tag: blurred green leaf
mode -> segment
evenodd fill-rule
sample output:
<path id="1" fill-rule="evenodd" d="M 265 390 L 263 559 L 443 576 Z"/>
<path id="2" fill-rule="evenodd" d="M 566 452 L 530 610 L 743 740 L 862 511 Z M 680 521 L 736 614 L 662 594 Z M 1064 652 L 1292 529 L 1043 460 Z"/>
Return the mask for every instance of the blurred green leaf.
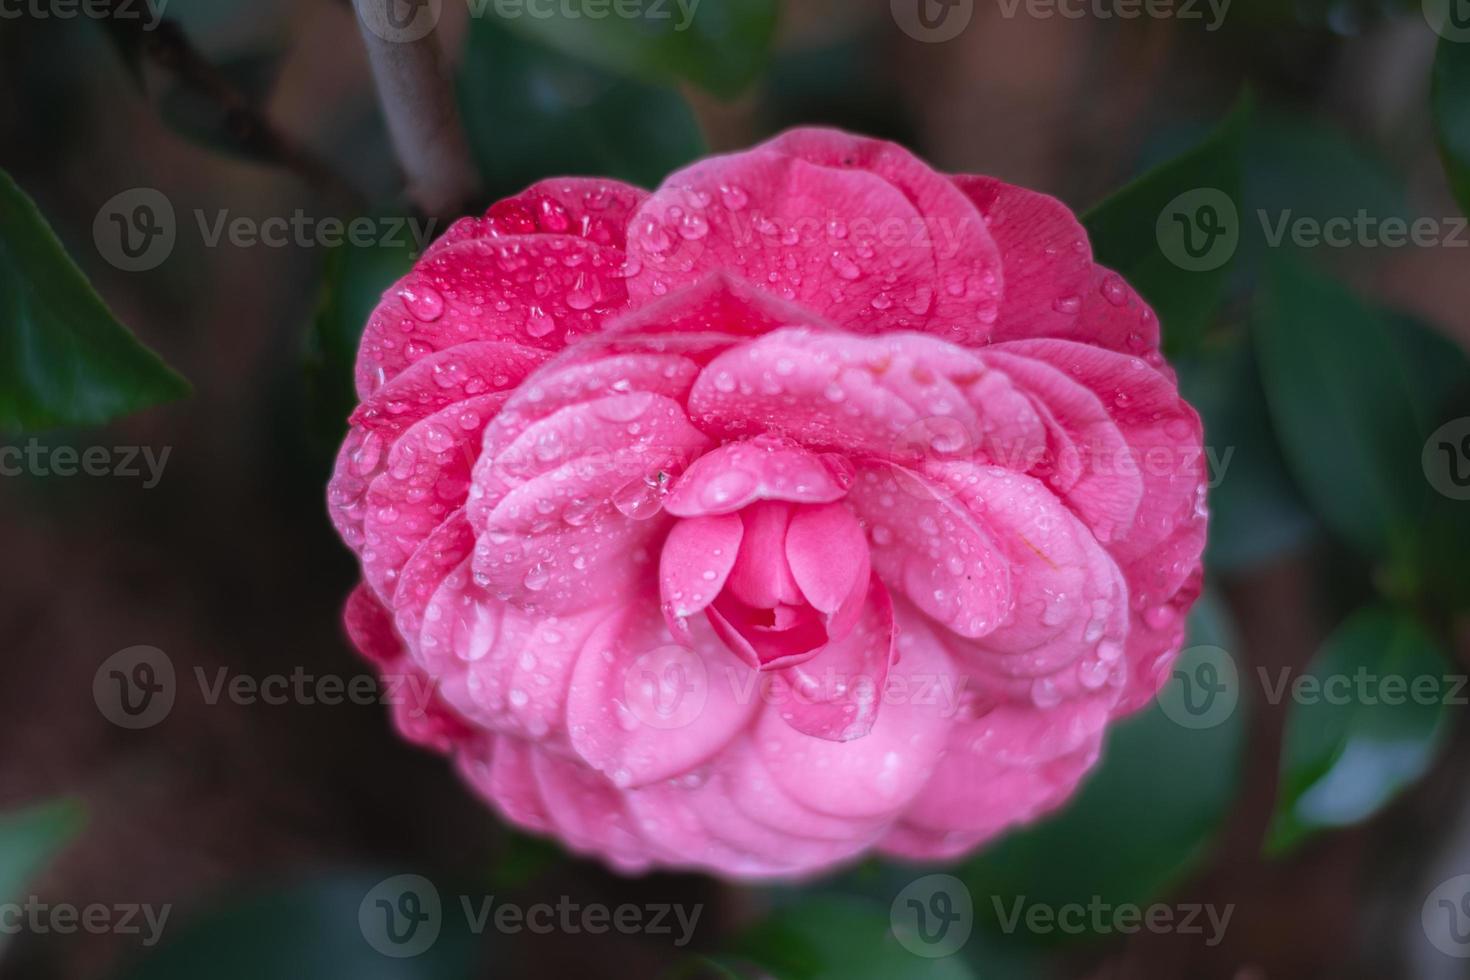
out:
<path id="1" fill-rule="evenodd" d="M 1219 306 L 1241 231 L 1242 146 L 1253 103 L 1247 94 L 1216 130 L 1195 148 L 1145 173 L 1086 213 L 1083 218 L 1097 261 L 1120 272 L 1142 295 L 1159 315 L 1166 350 L 1175 354 L 1194 349 Z"/>
<path id="2" fill-rule="evenodd" d="M 506 829 L 496 851 L 490 874 L 491 886 L 498 890 L 511 890 L 523 887 L 566 861 L 566 852 L 552 840 Z"/>
<path id="3" fill-rule="evenodd" d="M 1369 307 L 1337 284 L 1284 253 L 1273 256 L 1254 317 L 1254 333 L 1263 384 L 1275 429 L 1287 450 L 1287 461 L 1316 512 L 1334 529 L 1373 558 L 1394 560 L 1400 572 L 1419 568 L 1432 491 L 1422 469 L 1421 454 L 1427 436 L 1439 424 L 1445 387 L 1452 378 L 1466 376 L 1465 357 L 1452 344 L 1409 322 Z M 1425 383 L 1428 370 L 1435 383 Z"/>
<path id="4" fill-rule="evenodd" d="M 4 171 L 0 171 L 0 430 L 95 424 L 189 394 L 188 383 L 143 346 L 112 314 L 57 239 L 35 205 Z"/>
<path id="5" fill-rule="evenodd" d="M 514 31 L 583 61 L 648 82 L 666 84 L 687 80 L 722 97 L 735 96 L 756 79 L 766 63 L 777 20 L 778 0 L 639 0 L 564 0 L 532 16 L 523 0 L 486 0 L 495 14 Z"/>
<path id="6" fill-rule="evenodd" d="M 1452 669 L 1425 630 L 1406 612 L 1377 607 L 1359 610 L 1333 633 L 1301 679 L 1286 674 L 1264 679 L 1267 696 L 1291 698 L 1281 761 L 1281 786 L 1266 852 L 1282 854 L 1318 830 L 1354 824 L 1370 817 L 1427 770 L 1447 731 L 1447 699 L 1465 693 L 1446 681 Z"/>
<path id="7" fill-rule="evenodd" d="M 472 21 L 458 80 L 459 98 L 471 146 L 491 192 L 497 196 L 515 192 L 530 183 L 549 176 L 582 175 L 608 176 L 645 186 L 655 186 L 666 174 L 705 153 L 705 146 L 693 113 L 677 92 L 619 78 L 516 36 L 491 18 Z"/>
<path id="8" fill-rule="evenodd" d="M 1463 211 L 1470 215 L 1470 43 L 1445 37 L 1440 40 L 1433 69 L 1431 103 L 1435 127 L 1448 179 Z"/>
<path id="9" fill-rule="evenodd" d="M 1114 906 L 1147 903 L 1195 867 L 1205 855 L 1234 797 L 1241 769 L 1246 730 L 1244 705 L 1231 699 L 1193 725 L 1182 724 L 1157 701 L 1132 718 L 1117 723 L 1109 735 L 1098 769 L 1087 777 L 1076 797 L 1055 815 L 1009 834 L 957 871 L 973 895 L 977 920 L 1001 930 L 996 898 L 1007 910 L 1016 898 L 1053 907 L 1097 901 Z M 1204 659 L 1202 648 L 1234 648 L 1224 611 L 1207 595 L 1191 612 L 1188 647 L 1175 669 L 1188 672 Z M 1042 941 L 1064 941 L 1074 937 L 1059 932 L 1036 938 Z M 1229 697 L 1239 697 L 1239 684 L 1235 683 Z"/>
<path id="10" fill-rule="evenodd" d="M 369 874 L 336 874 L 227 899 L 188 919 L 177 913 L 168 920 L 163 943 L 145 952 L 120 975 L 125 980 L 258 980 L 279 977 L 323 978 L 342 977 L 354 980 L 463 980 L 474 973 L 475 943 L 465 916 L 453 895 L 442 895 L 438 935 L 424 952 L 395 959 L 371 946 L 359 920 L 359 907 L 381 879 Z"/>
<path id="11" fill-rule="evenodd" d="M 381 237 L 371 245 L 355 245 L 345 241 L 328 252 L 316 310 L 306 337 L 305 369 L 314 429 L 325 444 L 337 444 L 346 430 L 346 419 L 357 403 L 354 380 L 354 367 L 358 344 L 368 318 L 386 290 L 411 269 L 417 250 L 409 235 Z"/>
<path id="12" fill-rule="evenodd" d="M 850 897 L 810 896 L 785 905 L 738 939 L 731 947 L 730 955 L 717 961 L 729 975 L 748 976 L 738 965 L 744 961 L 785 980 L 876 980 L 901 977 L 917 980 L 970 980 L 974 975 L 960 955 L 924 959 L 905 948 L 892 931 L 888 910 L 875 903 Z"/>
<path id="13" fill-rule="evenodd" d="M 1204 420 L 1208 471 L 1212 484 L 1209 491 L 1211 522 L 1205 562 L 1212 571 L 1234 571 L 1263 563 L 1302 544 L 1317 525 L 1288 473 L 1267 412 L 1252 351 L 1245 338 L 1238 338 L 1226 348 L 1176 360 L 1181 391 Z"/>
<path id="14" fill-rule="evenodd" d="M 0 815 L 0 901 L 9 901 L 20 896 L 24 887 L 81 829 L 86 821 L 86 812 L 80 802 L 72 799 L 60 799 Z"/>

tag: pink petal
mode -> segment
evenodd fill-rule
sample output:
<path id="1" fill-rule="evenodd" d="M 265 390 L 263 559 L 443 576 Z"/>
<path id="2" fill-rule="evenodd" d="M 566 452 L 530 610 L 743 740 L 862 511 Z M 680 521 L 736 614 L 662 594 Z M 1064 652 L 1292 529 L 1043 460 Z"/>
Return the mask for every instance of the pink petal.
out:
<path id="1" fill-rule="evenodd" d="M 1008 184 L 987 176 L 953 176 L 954 183 L 981 212 L 999 250 L 1003 266 L 1005 289 L 993 340 L 1005 340 L 1039 336 L 1091 338 L 1080 336 L 1079 313 L 1093 276 L 1093 263 L 1086 232 L 1068 207 L 1050 196 Z"/>
<path id="2" fill-rule="evenodd" d="M 1096 394 L 1063 370 L 1037 358 L 1019 357 L 1001 350 L 989 350 L 983 356 L 987 363 L 1003 372 L 1029 394 L 1043 414 L 1050 436 L 1048 465 L 1031 470 L 1045 480 L 1080 515 L 1102 542 L 1107 543 L 1132 525 L 1143 497 L 1143 483 L 1126 440 Z"/>
<path id="3" fill-rule="evenodd" d="M 766 710 L 759 719 L 753 736 L 775 782 L 798 803 L 820 813 L 851 818 L 875 817 L 900 812 L 924 785 L 941 761 L 940 752 L 952 723 L 942 705 L 905 697 L 884 704 L 868 734 L 846 742 L 815 738 L 791 726 L 776 710 Z M 889 678 L 899 677 L 915 688 L 955 674 L 955 667 L 937 643 L 904 644 L 900 660 L 889 670 Z"/>
<path id="4" fill-rule="evenodd" d="M 565 177 L 546 179 L 533 184 L 520 193 L 493 204 L 483 217 L 468 217 L 457 220 L 425 253 L 425 259 L 461 242 L 492 236 L 547 235 L 580 237 L 599 245 L 620 249 L 624 246 L 627 221 L 648 194 L 643 189 L 604 178 Z"/>
<path id="5" fill-rule="evenodd" d="M 732 596 L 752 608 L 771 609 L 779 605 L 796 606 L 803 603 L 803 598 L 788 562 L 786 547 L 787 531 L 795 508 L 782 502 L 762 502 L 750 506 L 739 513 L 744 529 L 739 555 L 729 579 L 729 589 Z"/>
<path id="6" fill-rule="evenodd" d="M 760 288 L 798 302 L 843 327 L 864 334 L 911 328 L 941 333 L 968 342 L 983 342 L 995 317 L 1000 287 L 1000 263 L 993 243 L 973 205 L 948 181 L 893 145 L 827 134 L 825 140 L 850 140 L 849 149 L 837 151 L 798 137 L 743 153 L 707 159 L 669 177 L 632 218 L 627 254 L 641 271 L 628 282 L 634 304 L 690 284 L 719 269 L 732 270 Z M 846 164 L 844 154 L 863 158 L 874 170 Z"/>
<path id="7" fill-rule="evenodd" d="M 626 303 L 622 252 L 575 237 L 537 235 L 470 239 L 453 244 L 422 260 L 385 295 L 364 329 L 355 373 L 358 395 L 365 400 L 417 360 L 432 353 L 472 341 L 511 341 L 530 347 L 558 351 L 574 336 L 598 331 L 606 320 Z"/>
<path id="8" fill-rule="evenodd" d="M 962 506 L 943 485 L 901 468 L 880 464 L 862 468 L 848 497 L 852 509 L 867 523 L 872 566 L 879 576 L 931 618 L 958 635 L 970 638 L 982 637 L 1002 624 L 1014 604 L 1011 563 L 979 516 Z"/>
<path id="9" fill-rule="evenodd" d="M 843 457 L 820 457 L 789 441 L 759 435 L 753 439 L 727 443 L 698 458 L 675 483 L 664 504 L 671 514 L 687 517 L 734 513 L 757 501 L 784 501 L 821 504 L 842 499 L 850 479 L 850 466 Z"/>
<path id="10" fill-rule="evenodd" d="M 452 404 L 492 392 L 501 392 L 501 402 L 537 366 L 548 358 L 548 352 L 505 341 L 473 341 L 425 355 L 380 388 L 354 411 L 350 420 L 353 424 L 395 435 L 411 424 Z"/>
<path id="11" fill-rule="evenodd" d="M 569 406 L 529 426 L 491 460 L 488 451 L 475 475 L 476 488 L 484 493 L 480 508 L 470 508 L 472 517 L 488 508 L 480 527 L 474 568 L 492 593 L 525 608 L 568 612 L 616 597 L 637 585 L 639 565 L 650 561 L 645 547 L 666 529 L 668 518 L 659 516 L 661 488 L 709 443 L 707 439 L 689 424 L 681 406 L 664 396 L 636 392 Z"/>
<path id="12" fill-rule="evenodd" d="M 373 479 L 365 495 L 363 575 L 380 596 L 392 596 L 401 567 L 423 540 L 466 500 L 485 422 L 498 407 L 500 395 L 485 395 L 447 407 L 411 426 L 388 451 L 386 468 Z"/>
<path id="13" fill-rule="evenodd" d="M 969 432 L 979 430 L 978 417 L 964 390 L 983 377 L 987 369 L 973 354 L 946 342 L 916 334 L 898 334 L 872 339 L 796 328 L 780 330 L 719 355 L 700 374 L 688 398 L 691 417 L 713 435 L 739 439 L 755 432 L 773 432 L 813 449 L 838 451 L 853 456 L 868 454 L 889 458 L 913 454 L 915 428 L 940 418 Z"/>
<path id="14" fill-rule="evenodd" d="M 851 510 L 842 502 L 796 508 L 785 536 L 785 554 L 793 577 L 805 601 L 828 616 L 828 632 L 833 639 L 844 636 L 856 620 L 868 590 L 869 552 L 866 536 Z"/>
<path id="15" fill-rule="evenodd" d="M 689 637 L 689 628 L 686 619 L 703 610 L 718 595 L 735 563 L 743 533 L 741 518 L 734 515 L 688 518 L 676 522 L 665 541 L 660 557 L 660 593 L 667 624 L 675 637 Z"/>
<path id="16" fill-rule="evenodd" d="M 797 731 L 818 738 L 845 742 L 869 735 L 878 715 L 895 649 L 896 630 L 892 604 L 887 590 L 876 576 L 872 576 L 859 610 L 860 618 L 848 631 L 822 648 L 812 659 L 778 673 L 776 684 L 789 700 L 778 708 L 781 717 Z"/>
<path id="17" fill-rule="evenodd" d="M 591 638 L 573 673 L 567 705 L 567 721 L 573 746 L 582 759 L 620 787 L 643 785 L 685 773 L 722 749 L 746 727 L 756 707 L 755 699 L 740 696 L 740 686 L 731 679 L 749 669 L 738 663 L 701 622 L 693 622 L 693 648 L 675 644 L 656 609 L 632 607 L 606 624 Z"/>

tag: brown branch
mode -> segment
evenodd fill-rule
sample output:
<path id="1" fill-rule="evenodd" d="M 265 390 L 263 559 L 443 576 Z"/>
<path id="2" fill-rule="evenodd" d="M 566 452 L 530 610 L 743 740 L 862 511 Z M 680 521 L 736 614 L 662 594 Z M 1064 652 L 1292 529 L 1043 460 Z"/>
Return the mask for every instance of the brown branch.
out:
<path id="1" fill-rule="evenodd" d="M 409 198 L 428 217 L 451 218 L 461 214 L 478 193 L 479 181 L 435 31 L 431 28 L 396 36 L 374 20 L 383 0 L 356 0 L 356 13 L 389 134 L 405 176 Z"/>

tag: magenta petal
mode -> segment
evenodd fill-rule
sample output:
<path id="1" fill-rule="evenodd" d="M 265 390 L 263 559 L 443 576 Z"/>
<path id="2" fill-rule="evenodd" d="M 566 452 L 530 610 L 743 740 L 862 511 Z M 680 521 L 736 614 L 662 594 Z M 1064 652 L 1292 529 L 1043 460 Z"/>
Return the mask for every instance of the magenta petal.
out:
<path id="1" fill-rule="evenodd" d="M 660 590 L 665 619 L 676 638 L 687 638 L 689 633 L 687 618 L 701 611 L 713 601 L 723 587 L 738 554 L 743 534 L 743 523 L 736 514 L 686 519 L 676 523 L 665 540 L 660 561 Z"/>
<path id="2" fill-rule="evenodd" d="M 822 648 L 815 657 L 778 673 L 776 683 L 783 686 L 789 703 L 778 702 L 781 718 L 798 731 L 824 740 L 847 741 L 867 735 L 877 719 L 888 673 L 894 657 L 896 634 L 893 607 L 887 590 L 874 575 L 870 580 L 857 623 L 846 635 Z"/>
<path id="3" fill-rule="evenodd" d="M 355 375 L 357 394 L 365 399 L 425 355 L 473 341 L 510 341 L 533 348 L 560 350 L 571 337 L 598 331 L 606 320 L 624 307 L 627 299 L 621 251 L 568 235 L 532 235 L 480 238 L 458 242 L 426 258 L 386 294 L 368 321 L 360 346 Z"/>

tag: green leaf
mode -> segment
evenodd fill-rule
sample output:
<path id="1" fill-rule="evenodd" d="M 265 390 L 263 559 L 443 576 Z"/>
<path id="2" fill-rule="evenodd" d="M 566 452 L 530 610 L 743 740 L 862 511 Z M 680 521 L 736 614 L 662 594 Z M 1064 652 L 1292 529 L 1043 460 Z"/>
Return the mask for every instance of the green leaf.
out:
<path id="1" fill-rule="evenodd" d="M 80 802 L 72 799 L 60 799 L 0 815 L 0 901 L 9 901 L 19 897 L 28 882 L 80 831 L 86 820 L 86 813 Z"/>
<path id="2" fill-rule="evenodd" d="M 142 344 L 114 317 L 61 245 L 35 205 L 4 171 L 0 171 L 0 430 L 95 424 L 189 394 L 190 386 Z"/>
<path id="3" fill-rule="evenodd" d="M 1270 679 L 1266 696 L 1291 698 L 1282 753 L 1280 790 L 1266 852 L 1280 855 L 1321 829 L 1351 825 L 1369 818 L 1425 772 L 1447 733 L 1448 701 L 1459 689 L 1446 680 L 1453 670 L 1424 629 L 1408 613 L 1379 606 L 1357 611 L 1333 633 L 1300 681 L 1286 673 Z"/>
<path id="4" fill-rule="evenodd" d="M 701 156 L 706 148 L 691 110 L 679 93 L 623 79 L 576 62 L 545 47 L 514 36 L 493 19 L 472 20 L 458 83 L 459 98 L 470 143 L 490 190 L 497 195 L 512 193 L 541 178 L 576 174 L 606 176 L 652 187 L 671 171 Z"/>
<path id="5" fill-rule="evenodd" d="M 1206 854 L 1232 801 L 1240 774 L 1247 727 L 1237 681 L 1219 710 L 1188 726 L 1157 700 L 1138 715 L 1117 723 L 1108 737 L 1099 768 L 1087 778 L 1077 796 L 1056 815 L 1010 834 L 955 872 L 973 893 L 976 917 L 994 930 L 1002 930 L 997 902 L 1008 915 L 1016 900 L 1055 907 L 1099 901 L 1113 906 L 1148 903 L 1195 867 Z M 1222 611 L 1208 596 L 1191 613 L 1189 647 L 1175 668 L 1188 675 L 1210 656 L 1233 647 Z M 1076 937 L 1059 932 L 1020 937 L 1046 943 L 1063 942 Z"/>
<path id="6" fill-rule="evenodd" d="M 1432 77 L 1431 105 L 1435 128 L 1447 177 L 1463 211 L 1470 215 L 1470 42 L 1444 37 L 1439 41 Z"/>
<path id="7" fill-rule="evenodd" d="M 1118 271 L 1141 293 L 1159 315 L 1166 350 L 1174 354 L 1195 348 L 1219 306 L 1241 232 L 1242 145 L 1251 111 L 1251 98 L 1243 96 L 1234 110 L 1203 142 L 1180 156 L 1149 171 L 1090 210 L 1083 218 L 1097 261 Z"/>
<path id="8" fill-rule="evenodd" d="M 892 929 L 888 910 L 875 903 L 850 897 L 828 896 L 805 897 L 784 906 L 734 942 L 730 956 L 719 961 L 728 972 L 744 976 L 736 964 L 743 961 L 754 965 L 783 980 L 882 980 L 896 976 L 918 980 L 969 980 L 974 976 L 962 957 L 955 955 L 924 959 L 904 947 Z"/>
<path id="9" fill-rule="evenodd" d="M 1205 430 L 1211 523 L 1205 562 L 1211 571 L 1234 571 L 1257 565 L 1303 544 L 1317 525 L 1289 475 L 1261 393 L 1256 364 L 1249 344 L 1239 338 L 1224 349 L 1210 349 L 1176 361 L 1182 393 L 1203 417 Z"/>
<path id="10" fill-rule="evenodd" d="M 346 419 L 357 403 L 354 382 L 354 366 L 358 344 L 369 316 L 388 288 L 411 269 L 418 248 L 404 236 L 399 236 L 390 244 L 382 243 L 388 236 L 370 245 L 355 245 L 346 241 L 332 248 L 327 256 L 320 295 L 306 341 L 305 365 L 309 399 L 315 430 L 325 445 L 338 443 L 346 429 Z"/>
<path id="11" fill-rule="evenodd" d="M 1254 317 L 1254 334 L 1269 411 L 1299 485 L 1329 526 L 1375 559 L 1394 559 L 1402 570 L 1418 567 L 1432 491 L 1420 462 L 1425 439 L 1440 422 L 1441 402 L 1451 378 L 1467 376 L 1465 357 L 1454 346 L 1409 322 L 1365 305 L 1335 282 L 1311 270 L 1287 254 L 1273 255 Z M 1431 384 L 1425 363 L 1436 361 Z"/>
<path id="12" fill-rule="evenodd" d="M 778 0 L 673 0 L 624 3 L 613 0 L 563 0 L 543 15 L 529 16 L 522 0 L 490 0 L 490 9 L 517 33 L 554 48 L 577 59 L 651 83 L 668 84 L 686 80 L 725 98 L 737 95 L 764 69 L 775 30 Z"/>
<path id="13" fill-rule="evenodd" d="M 180 921 L 168 920 L 163 943 L 145 952 L 120 975 L 126 980 L 258 980 L 265 977 L 350 977 L 354 980 L 459 980 L 476 974 L 474 940 L 456 897 L 446 891 L 439 895 L 439 912 L 430 921 L 439 931 L 425 950 L 401 957 L 386 955 L 371 945 L 359 916 L 364 902 L 382 879 L 369 874 L 338 874 L 289 883 L 269 890 L 234 896 Z"/>

